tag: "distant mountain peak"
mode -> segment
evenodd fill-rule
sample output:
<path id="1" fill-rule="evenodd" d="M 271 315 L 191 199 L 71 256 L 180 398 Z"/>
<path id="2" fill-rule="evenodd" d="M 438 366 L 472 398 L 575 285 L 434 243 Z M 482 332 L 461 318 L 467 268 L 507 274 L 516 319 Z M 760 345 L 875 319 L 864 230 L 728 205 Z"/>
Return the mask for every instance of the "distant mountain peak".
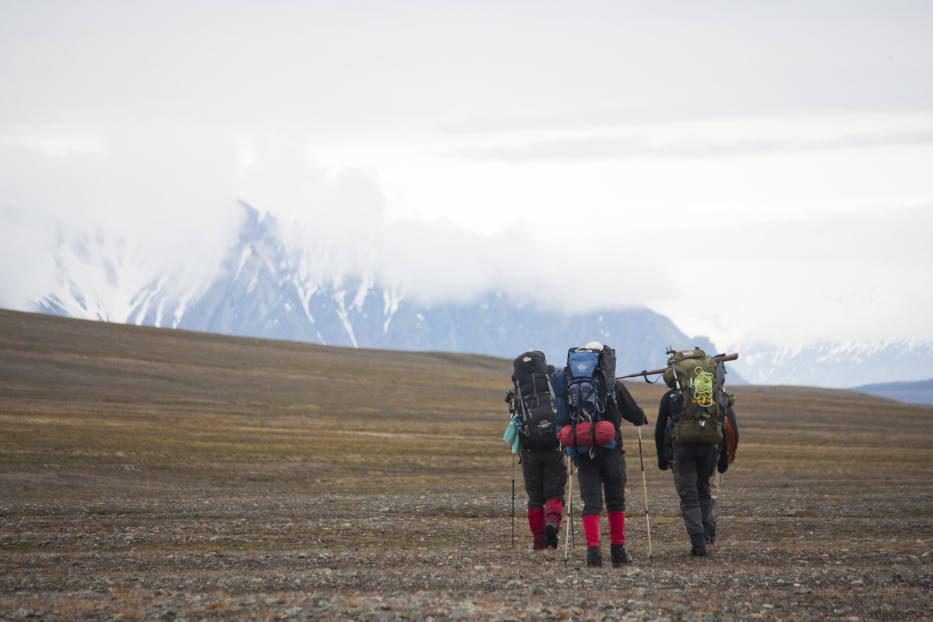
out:
<path id="1" fill-rule="evenodd" d="M 215 273 L 196 283 L 184 282 L 171 272 L 126 279 L 117 247 L 108 247 L 105 240 L 77 240 L 71 252 L 66 244 L 60 250 L 60 287 L 43 298 L 38 310 L 50 313 L 103 320 L 358 347 L 462 351 L 512 357 L 529 347 L 545 350 L 557 365 L 561 365 L 568 346 L 598 338 L 615 346 L 625 361 L 644 360 L 656 361 L 668 343 L 696 341 L 683 335 L 667 318 L 643 308 L 571 315 L 539 310 L 494 291 L 486 292 L 475 301 L 455 304 L 419 304 L 397 289 L 383 286 L 371 273 L 350 274 L 327 272 L 318 265 L 329 250 L 318 247 L 288 247 L 277 219 L 240 200 L 242 224 Z"/>
<path id="2" fill-rule="evenodd" d="M 904 339 L 871 341 L 827 342 L 788 347 L 757 343 L 742 346 L 743 355 L 734 365 L 749 382 L 757 384 L 788 384 L 845 388 L 899 380 L 922 380 L 933 376 L 933 344 Z"/>
<path id="3" fill-rule="evenodd" d="M 308 243 L 272 216 L 240 201 L 240 227 L 218 265 L 195 280 L 173 270 L 156 271 L 122 240 L 111 240 L 99 234 L 62 239 L 55 252 L 58 270 L 54 287 L 38 300 L 33 310 L 72 317 L 345 346 L 402 350 L 435 350 L 488 354 L 510 358 L 530 348 L 543 350 L 552 364 L 563 366 L 568 347 L 596 339 L 617 348 L 619 375 L 664 366 L 667 349 L 699 346 L 711 353 L 719 351 L 707 338 L 686 336 L 666 317 L 644 307 L 571 313 L 542 309 L 499 291 L 488 291 L 469 302 L 424 304 L 395 288 L 387 287 L 366 271 L 349 274 L 328 270 L 332 249 Z M 732 383 L 792 384 L 842 387 L 933 377 L 933 344 L 896 340 L 887 342 L 819 344 L 794 349 L 753 343 L 740 348 L 740 359 L 730 366 Z"/>

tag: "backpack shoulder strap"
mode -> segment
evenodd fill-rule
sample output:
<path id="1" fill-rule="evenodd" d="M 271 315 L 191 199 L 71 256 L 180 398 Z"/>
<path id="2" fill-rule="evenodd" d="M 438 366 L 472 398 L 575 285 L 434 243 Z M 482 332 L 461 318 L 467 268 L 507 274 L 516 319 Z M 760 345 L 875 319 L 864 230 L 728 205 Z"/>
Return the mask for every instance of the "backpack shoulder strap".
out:
<path id="1" fill-rule="evenodd" d="M 553 387 L 550 374 L 546 374 L 546 380 L 552 404 L 556 401 L 555 393 Z"/>
<path id="2" fill-rule="evenodd" d="M 528 415 L 525 409 L 525 405 L 520 386 L 520 382 L 516 382 L 515 384 L 517 399 L 520 406 L 521 412 L 521 418 L 526 419 Z"/>

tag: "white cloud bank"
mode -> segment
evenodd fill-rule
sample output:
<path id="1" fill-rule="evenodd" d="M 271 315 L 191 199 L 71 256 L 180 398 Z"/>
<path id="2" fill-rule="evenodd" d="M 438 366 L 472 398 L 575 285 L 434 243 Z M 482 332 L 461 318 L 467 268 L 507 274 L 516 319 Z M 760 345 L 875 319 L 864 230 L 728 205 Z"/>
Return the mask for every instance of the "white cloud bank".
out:
<path id="1" fill-rule="evenodd" d="M 54 276 L 54 251 L 63 241 L 98 236 L 130 256 L 112 258 L 134 264 L 141 282 L 169 270 L 195 278 L 217 261 L 239 223 L 239 217 L 231 208 L 232 150 L 213 140 L 193 140 L 190 131 L 176 136 L 165 130 L 159 132 L 139 131 L 97 136 L 94 141 L 77 146 L 63 142 L 0 139 L 0 237 L 3 263 L 0 304 L 23 309 L 48 291 Z"/>
<path id="2" fill-rule="evenodd" d="M 322 271 L 367 269 L 425 299 L 463 299 L 485 288 L 505 289 L 556 305 L 613 306 L 644 303 L 670 316 L 687 333 L 706 333 L 718 342 L 872 338 L 933 338 L 926 268 L 933 258 L 925 239 L 933 197 L 933 4 L 906 0 L 888 2 L 666 3 L 592 2 L 295 4 L 98 2 L 83 8 L 43 2 L 0 4 L 0 155 L 0 304 L 17 306 L 39 294 L 52 269 L 47 245 L 63 231 L 89 226 L 137 242 L 153 273 L 170 265 L 203 270 L 218 258 L 238 223 L 234 201 L 239 198 L 294 225 L 291 234 L 326 245 Z"/>

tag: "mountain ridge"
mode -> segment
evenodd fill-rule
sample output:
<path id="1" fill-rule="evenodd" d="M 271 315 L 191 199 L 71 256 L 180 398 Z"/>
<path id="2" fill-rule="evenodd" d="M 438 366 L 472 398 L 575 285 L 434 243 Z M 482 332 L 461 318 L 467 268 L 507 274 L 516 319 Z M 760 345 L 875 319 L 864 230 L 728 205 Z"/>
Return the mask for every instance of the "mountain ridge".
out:
<path id="1" fill-rule="evenodd" d="M 933 405 L 933 379 L 921 380 L 923 381 L 880 383 L 853 387 L 852 390 L 879 396 L 907 403 Z"/>
<path id="2" fill-rule="evenodd" d="M 112 317 L 102 311 L 108 305 L 82 289 L 78 273 L 93 274 L 93 265 L 110 266 L 106 259 L 83 255 L 91 270 L 70 269 L 81 255 L 73 254 L 68 265 L 61 260 L 58 290 L 43 297 L 37 305 L 40 312 L 75 317 L 81 309 L 87 318 L 226 334 L 300 341 L 330 345 L 396 350 L 428 350 L 474 353 L 510 358 L 530 349 L 543 350 L 552 364 L 561 366 L 568 347 L 596 339 L 613 346 L 618 352 L 619 373 L 662 365 L 667 346 L 704 347 L 709 353 L 717 350 L 706 337 L 688 337 L 668 318 L 643 307 L 569 314 L 539 309 L 492 291 L 469 303 L 420 304 L 399 289 L 385 288 L 370 274 L 321 277 L 313 274 L 315 249 L 289 248 L 283 241 L 277 219 L 242 203 L 243 220 L 237 240 L 232 244 L 212 278 L 185 289 L 172 285 L 179 278 L 172 273 L 159 274 L 129 296 L 129 309 L 123 317 Z"/>
<path id="3" fill-rule="evenodd" d="M 798 347 L 788 347 L 757 343 L 743 346 L 741 358 L 734 365 L 747 381 L 753 384 L 788 384 L 845 388 L 887 382 L 911 382 L 933 377 L 933 344 L 900 339 L 872 342 L 816 343 Z"/>
<path id="4" fill-rule="evenodd" d="M 217 266 L 205 278 L 193 279 L 173 268 L 143 279 L 145 261 L 129 252 L 124 243 L 95 236 L 60 241 L 56 253 L 58 272 L 56 284 L 29 309 L 56 315 L 333 345 L 399 350 L 429 350 L 474 353 L 510 358 L 530 349 L 543 350 L 552 364 L 563 365 L 568 347 L 596 339 L 617 348 L 619 375 L 664 366 L 667 348 L 703 347 L 708 353 L 721 352 L 707 337 L 685 335 L 671 319 L 643 306 L 574 313 L 542 309 L 498 291 L 488 291 L 465 303 L 423 303 L 400 287 L 385 286 L 371 273 L 340 274 L 327 271 L 329 248 L 303 245 L 273 216 L 240 201 L 239 233 Z M 793 348 L 760 343 L 742 344 L 738 361 L 730 365 L 730 383 L 791 384 L 842 388 L 889 381 L 912 381 L 933 377 L 933 343 L 896 340 L 860 343 L 825 343 Z"/>

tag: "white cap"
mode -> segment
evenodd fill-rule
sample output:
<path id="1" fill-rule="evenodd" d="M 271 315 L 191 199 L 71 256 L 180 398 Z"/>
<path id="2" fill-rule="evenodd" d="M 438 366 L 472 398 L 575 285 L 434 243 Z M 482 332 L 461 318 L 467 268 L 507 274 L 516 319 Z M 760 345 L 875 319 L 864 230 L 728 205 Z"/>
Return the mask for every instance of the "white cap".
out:
<path id="1" fill-rule="evenodd" d="M 600 343 L 596 341 L 589 341 L 584 347 L 588 349 L 597 350 L 602 350 L 604 346 Z"/>

